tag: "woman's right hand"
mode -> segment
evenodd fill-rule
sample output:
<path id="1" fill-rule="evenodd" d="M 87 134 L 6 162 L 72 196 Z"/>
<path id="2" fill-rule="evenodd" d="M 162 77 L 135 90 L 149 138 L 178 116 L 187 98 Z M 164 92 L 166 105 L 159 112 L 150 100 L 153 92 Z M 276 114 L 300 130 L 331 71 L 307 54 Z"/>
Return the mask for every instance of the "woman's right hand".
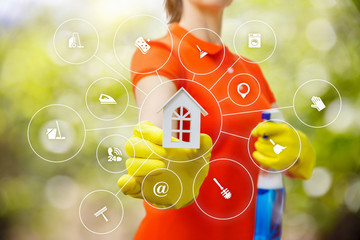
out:
<path id="1" fill-rule="evenodd" d="M 213 144 L 211 137 L 205 134 L 201 134 L 200 139 L 200 149 L 163 148 L 162 144 L 163 130 L 149 122 L 145 121 L 138 124 L 134 129 L 134 136 L 130 138 L 125 147 L 126 152 L 130 157 L 126 162 L 126 166 L 128 173 L 120 177 L 118 184 L 122 192 L 127 195 L 137 198 L 144 198 L 149 202 L 160 208 L 169 207 L 176 209 L 186 206 L 192 203 L 199 193 L 199 189 L 208 173 L 209 167 L 208 163 L 210 158 Z M 154 186 L 159 182 L 166 182 L 168 185 L 168 191 L 165 197 L 160 197 L 155 195 L 153 187 L 145 189 L 142 185 L 145 177 L 146 184 L 150 186 Z M 180 179 L 183 187 L 181 195 L 181 187 L 179 181 L 171 172 L 172 170 Z M 194 179 L 197 173 L 197 180 L 194 184 Z M 178 141 L 175 137 L 172 141 Z"/>

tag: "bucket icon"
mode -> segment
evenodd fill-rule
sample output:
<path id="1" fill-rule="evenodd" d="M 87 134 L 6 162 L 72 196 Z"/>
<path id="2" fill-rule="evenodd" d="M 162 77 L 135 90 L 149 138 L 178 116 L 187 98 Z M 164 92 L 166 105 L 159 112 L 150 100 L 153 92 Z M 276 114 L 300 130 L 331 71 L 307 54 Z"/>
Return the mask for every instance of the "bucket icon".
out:
<path id="1" fill-rule="evenodd" d="M 47 128 L 46 133 L 47 136 L 49 140 L 60 139 L 62 140 L 67 139 L 65 137 L 61 135 L 60 129 L 58 121 L 56 121 L 56 126 L 58 127 L 54 128 Z M 56 135 L 58 134 L 59 136 Z"/>
<path id="2" fill-rule="evenodd" d="M 55 128 L 48 128 L 46 132 L 46 133 L 48 137 L 48 139 L 53 140 L 51 139 L 56 139 L 56 137 L 57 129 Z"/>

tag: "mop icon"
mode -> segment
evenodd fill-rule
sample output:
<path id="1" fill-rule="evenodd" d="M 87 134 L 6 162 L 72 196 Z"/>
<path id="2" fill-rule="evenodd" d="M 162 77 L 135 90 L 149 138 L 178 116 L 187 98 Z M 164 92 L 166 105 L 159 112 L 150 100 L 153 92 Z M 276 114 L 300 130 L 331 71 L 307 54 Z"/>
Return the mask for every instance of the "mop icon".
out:
<path id="1" fill-rule="evenodd" d="M 105 211 L 107 211 L 107 207 L 105 205 L 104 207 L 95 213 L 94 212 L 95 217 L 99 217 L 97 216 L 102 215 L 105 221 L 108 222 L 108 220 L 104 214 Z"/>
<path id="2" fill-rule="evenodd" d="M 232 195 L 230 191 L 226 188 L 223 188 L 217 180 L 216 178 L 213 178 L 214 182 L 218 185 L 221 190 L 221 195 L 226 199 L 230 199 Z"/>
<path id="3" fill-rule="evenodd" d="M 46 134 L 47 134 L 49 140 L 59 139 L 62 140 L 66 139 L 63 135 L 62 137 L 60 130 L 58 121 L 56 119 L 56 124 L 57 128 L 47 128 Z M 57 135 L 57 132 L 59 136 L 55 136 Z"/>

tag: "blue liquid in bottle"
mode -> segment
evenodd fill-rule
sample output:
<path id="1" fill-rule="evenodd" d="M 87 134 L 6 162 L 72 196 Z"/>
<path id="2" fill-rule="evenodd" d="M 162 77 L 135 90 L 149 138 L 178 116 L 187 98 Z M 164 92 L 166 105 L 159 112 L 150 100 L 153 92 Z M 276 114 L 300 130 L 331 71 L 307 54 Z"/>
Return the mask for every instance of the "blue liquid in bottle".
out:
<path id="1" fill-rule="evenodd" d="M 284 188 L 276 189 L 263 189 L 259 188 L 258 190 L 256 210 L 256 222 L 255 235 L 254 240 L 280 240 L 281 238 L 282 215 L 283 209 L 284 204 L 285 192 Z"/>
<path id="2" fill-rule="evenodd" d="M 270 172 L 260 171 L 258 179 L 258 183 L 257 187 L 258 189 L 256 203 L 256 210 L 255 231 L 254 240 L 281 240 L 282 220 L 282 216 L 284 207 L 285 197 L 285 190 L 283 184 L 283 177 L 281 173 L 274 173 Z M 263 119 L 272 121 L 272 116 L 277 114 L 276 118 L 281 120 L 281 113 L 271 111 L 273 112 L 265 112 L 261 115 Z"/>

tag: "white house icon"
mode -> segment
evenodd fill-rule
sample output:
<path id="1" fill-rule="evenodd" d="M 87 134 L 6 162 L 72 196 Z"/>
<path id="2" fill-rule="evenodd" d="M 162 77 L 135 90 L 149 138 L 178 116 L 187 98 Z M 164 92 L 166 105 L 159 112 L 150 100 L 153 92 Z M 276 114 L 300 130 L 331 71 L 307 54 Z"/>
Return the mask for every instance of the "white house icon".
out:
<path id="1" fill-rule="evenodd" d="M 208 114 L 194 98 L 183 88 L 181 88 L 157 111 L 159 112 L 164 108 L 163 115 L 163 148 L 189 148 L 196 149 L 200 148 L 200 133 L 201 113 L 205 116 Z M 174 133 L 179 137 L 179 141 L 172 141 L 172 137 Z M 185 125 L 190 125 L 190 129 L 184 129 Z M 187 137 L 190 141 L 184 141 Z"/>

